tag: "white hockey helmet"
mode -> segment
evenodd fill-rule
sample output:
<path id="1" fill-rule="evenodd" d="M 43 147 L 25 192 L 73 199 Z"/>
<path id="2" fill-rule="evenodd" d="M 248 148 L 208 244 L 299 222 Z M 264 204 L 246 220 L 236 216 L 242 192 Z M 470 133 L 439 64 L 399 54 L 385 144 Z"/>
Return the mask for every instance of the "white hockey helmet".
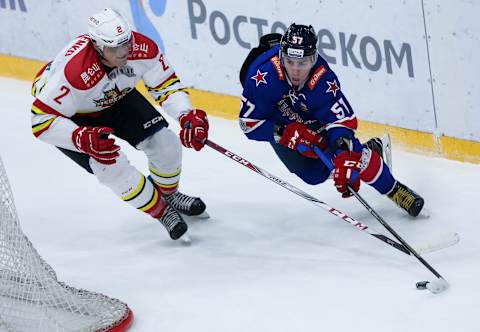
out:
<path id="1" fill-rule="evenodd" d="M 125 44 L 131 40 L 132 36 L 132 31 L 127 21 L 116 11 L 110 8 L 104 8 L 101 12 L 93 14 L 88 20 L 89 34 L 91 39 L 99 50 L 103 52 L 104 47 L 116 47 Z"/>

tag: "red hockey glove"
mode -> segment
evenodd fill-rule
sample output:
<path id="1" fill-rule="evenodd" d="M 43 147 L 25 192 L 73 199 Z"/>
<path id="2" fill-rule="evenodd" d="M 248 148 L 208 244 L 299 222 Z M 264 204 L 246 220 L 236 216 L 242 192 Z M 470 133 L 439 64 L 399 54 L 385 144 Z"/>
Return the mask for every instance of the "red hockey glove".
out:
<path id="1" fill-rule="evenodd" d="M 189 113 L 181 115 L 179 119 L 180 124 L 181 128 L 179 136 L 182 144 L 188 148 L 193 148 L 197 151 L 201 150 L 204 146 L 208 136 L 209 125 L 207 115 L 203 110 L 197 109 L 192 109 Z"/>
<path id="2" fill-rule="evenodd" d="M 312 149 L 313 145 L 318 145 L 323 151 L 327 146 L 326 142 L 323 139 L 320 134 L 310 129 L 305 125 L 301 123 L 293 122 L 285 127 L 281 138 L 279 144 L 283 145 L 302 154 L 304 156 L 310 158 L 317 159 L 318 157 L 316 153 Z M 302 145 L 308 148 L 310 148 L 305 151 L 301 151 L 298 149 L 298 145 Z"/>
<path id="3" fill-rule="evenodd" d="M 333 179 L 335 186 L 340 193 L 342 193 L 342 197 L 346 198 L 352 196 L 350 192 L 347 187 L 347 183 L 353 188 L 356 193 L 359 189 L 360 185 L 361 157 L 361 153 L 350 151 L 344 151 L 337 155 L 334 161 L 334 166 L 335 166 Z"/>
<path id="4" fill-rule="evenodd" d="M 109 134 L 113 133 L 113 129 L 108 127 L 91 127 L 81 126 L 74 131 L 72 135 L 72 141 L 77 149 L 82 152 L 89 155 L 102 164 L 114 164 L 119 154 L 120 147 L 116 145 L 114 139 L 108 137 Z"/>

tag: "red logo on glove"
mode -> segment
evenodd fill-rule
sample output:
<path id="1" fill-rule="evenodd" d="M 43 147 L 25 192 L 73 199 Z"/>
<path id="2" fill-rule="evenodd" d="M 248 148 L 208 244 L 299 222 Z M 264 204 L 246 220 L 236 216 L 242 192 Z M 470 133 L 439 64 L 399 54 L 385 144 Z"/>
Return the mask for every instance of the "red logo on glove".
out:
<path id="1" fill-rule="evenodd" d="M 350 151 L 344 151 L 337 155 L 334 161 L 335 168 L 334 171 L 334 176 L 333 178 L 335 186 L 344 198 L 354 195 L 349 191 L 348 186 L 350 186 L 356 193 L 359 189 L 360 185 L 360 174 L 362 165 L 360 161 L 361 153 Z"/>
<path id="2" fill-rule="evenodd" d="M 113 129 L 108 127 L 88 127 L 82 126 L 75 130 L 72 135 L 72 140 L 75 146 L 79 151 L 89 155 L 100 163 L 109 165 L 110 164 L 114 164 L 119 154 L 120 147 L 115 144 L 115 140 L 111 138 L 108 138 L 109 134 L 113 133 Z"/>
<path id="3" fill-rule="evenodd" d="M 204 146 L 208 136 L 209 125 L 207 115 L 203 110 L 197 109 L 193 109 L 189 113 L 181 115 L 179 119 L 181 130 L 179 135 L 181 142 L 185 147 L 189 148 L 193 148 L 197 151 L 201 150 Z"/>
<path id="4" fill-rule="evenodd" d="M 316 153 L 312 150 L 314 145 L 318 146 L 319 148 L 323 150 L 327 148 L 327 145 L 320 134 L 310 129 L 305 125 L 301 123 L 294 122 L 286 126 L 283 132 L 283 134 L 279 142 L 279 144 L 283 145 L 302 154 L 304 156 L 310 158 L 317 159 L 318 157 Z M 305 150 L 299 151 L 297 147 L 301 144 Z"/>

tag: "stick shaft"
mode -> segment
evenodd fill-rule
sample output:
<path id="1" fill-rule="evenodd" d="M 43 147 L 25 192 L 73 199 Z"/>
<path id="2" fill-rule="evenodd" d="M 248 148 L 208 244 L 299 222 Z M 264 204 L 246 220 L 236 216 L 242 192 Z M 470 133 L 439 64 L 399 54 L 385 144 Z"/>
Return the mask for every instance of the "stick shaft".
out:
<path id="1" fill-rule="evenodd" d="M 374 217 L 403 245 L 403 247 L 407 248 L 410 253 L 414 256 L 429 270 L 438 278 L 443 278 L 432 266 L 411 247 L 391 226 L 370 206 L 363 197 L 359 194 L 348 184 L 348 189 L 356 198 L 370 213 Z M 330 170 L 333 170 L 333 164 L 318 147 L 314 147 L 314 151 Z"/>
<path id="2" fill-rule="evenodd" d="M 298 188 L 288 183 L 265 170 L 253 164 L 244 158 L 239 156 L 219 145 L 207 139 L 206 145 L 219 152 L 231 159 L 268 179 L 286 189 L 311 202 L 320 207 L 339 218 L 347 222 L 357 228 L 365 232 L 404 253 L 410 255 L 408 248 L 383 234 L 378 233 L 374 233 L 368 230 L 368 226 L 340 211 L 330 206 L 324 202 L 312 196 Z"/>

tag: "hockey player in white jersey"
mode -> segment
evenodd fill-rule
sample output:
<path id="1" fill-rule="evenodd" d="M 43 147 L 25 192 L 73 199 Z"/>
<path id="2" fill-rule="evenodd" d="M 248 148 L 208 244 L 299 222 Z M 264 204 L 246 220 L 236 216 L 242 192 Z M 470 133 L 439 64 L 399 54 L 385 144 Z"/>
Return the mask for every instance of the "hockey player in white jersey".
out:
<path id="1" fill-rule="evenodd" d="M 198 150 L 202 149 L 207 138 L 209 126 L 206 113 L 198 109 L 193 109 L 187 93 L 172 67 L 153 41 L 140 33 L 132 31 L 127 21 L 114 10 L 108 8 L 91 16 L 88 21 L 89 33 L 78 37 L 68 45 L 38 73 L 33 84 L 32 93 L 35 98 L 32 107 L 32 131 L 37 138 L 55 146 L 88 172 L 94 174 L 101 183 L 107 186 L 125 202 L 157 219 L 164 225 L 172 239 L 176 240 L 186 233 L 188 227 L 181 215 L 201 215 L 207 207 L 200 198 L 188 196 L 178 191 L 181 169 L 182 151 L 180 141 L 184 146 Z M 119 137 L 147 155 L 150 173 L 148 178 L 130 164 L 126 156 L 115 143 L 115 137 Z M 136 83 L 142 80 L 150 93 L 168 114 L 180 123 L 180 140 L 169 128 L 166 120 L 135 88 Z"/>

